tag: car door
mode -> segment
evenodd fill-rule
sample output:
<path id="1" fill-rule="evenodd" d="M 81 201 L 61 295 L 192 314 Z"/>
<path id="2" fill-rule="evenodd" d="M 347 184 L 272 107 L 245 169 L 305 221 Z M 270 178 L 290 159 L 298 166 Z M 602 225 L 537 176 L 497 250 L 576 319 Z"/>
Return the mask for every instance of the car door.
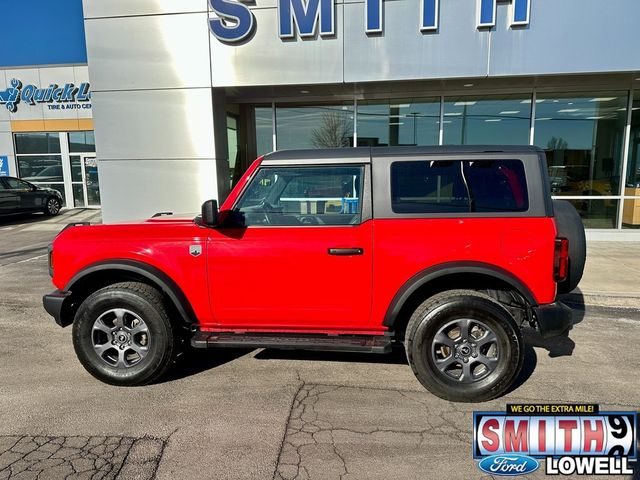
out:
<path id="1" fill-rule="evenodd" d="M 20 211 L 31 211 L 39 209 L 42 207 L 42 193 L 35 190 L 33 185 L 23 180 L 11 177 L 7 177 L 6 180 L 11 191 L 14 193 L 16 201 L 16 209 Z"/>
<path id="2" fill-rule="evenodd" d="M 215 321 L 222 327 L 296 330 L 361 330 L 367 328 L 370 317 L 372 286 L 372 227 L 369 189 L 363 187 L 369 183 L 369 165 L 330 165 L 326 166 L 264 166 L 258 170 L 221 227 L 212 231 L 208 244 L 208 272 L 212 309 Z"/>
<path id="3" fill-rule="evenodd" d="M 0 177 L 0 214 L 9 214 L 18 212 L 18 202 L 16 193 L 11 189 L 9 184 L 7 181 L 8 177 Z"/>

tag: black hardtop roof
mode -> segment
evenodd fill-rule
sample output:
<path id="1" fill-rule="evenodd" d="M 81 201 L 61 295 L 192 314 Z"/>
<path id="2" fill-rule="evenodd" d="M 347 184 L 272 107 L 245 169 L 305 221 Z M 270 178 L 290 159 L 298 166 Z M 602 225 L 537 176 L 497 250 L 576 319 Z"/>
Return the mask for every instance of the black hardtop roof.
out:
<path id="1" fill-rule="evenodd" d="M 508 145 L 481 145 L 467 146 L 446 145 L 442 146 L 407 146 L 385 147 L 367 147 L 345 148 L 286 150 L 277 151 L 264 155 L 264 162 L 278 161 L 323 160 L 331 160 L 335 161 L 339 159 L 347 160 L 369 161 L 372 156 L 420 155 L 420 154 L 429 155 L 458 154 L 462 153 L 471 154 L 498 153 L 539 154 L 544 151 L 538 147 L 527 145 L 518 146 Z"/>

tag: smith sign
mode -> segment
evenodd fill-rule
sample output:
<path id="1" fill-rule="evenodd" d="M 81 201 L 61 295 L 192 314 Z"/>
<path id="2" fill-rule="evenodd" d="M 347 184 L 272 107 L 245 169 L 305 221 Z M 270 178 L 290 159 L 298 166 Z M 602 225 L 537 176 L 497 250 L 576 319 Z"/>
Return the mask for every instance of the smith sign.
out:
<path id="1" fill-rule="evenodd" d="M 335 0 L 276 0 L 278 9 L 278 27 L 279 37 L 283 39 L 314 37 L 317 33 L 321 37 L 335 36 Z M 256 20 L 250 8 L 244 2 L 252 4 L 252 0 L 208 0 L 217 17 L 209 20 L 210 30 L 217 39 L 224 43 L 231 44 L 247 41 L 255 30 Z M 379 34 L 383 32 L 383 0 L 365 0 L 364 31 L 368 34 Z M 420 0 L 419 22 L 418 29 L 423 32 L 436 31 L 438 27 L 440 0 Z M 477 0 L 477 28 L 489 28 L 495 26 L 497 0 Z M 511 0 L 511 26 L 529 25 L 531 0 Z"/>

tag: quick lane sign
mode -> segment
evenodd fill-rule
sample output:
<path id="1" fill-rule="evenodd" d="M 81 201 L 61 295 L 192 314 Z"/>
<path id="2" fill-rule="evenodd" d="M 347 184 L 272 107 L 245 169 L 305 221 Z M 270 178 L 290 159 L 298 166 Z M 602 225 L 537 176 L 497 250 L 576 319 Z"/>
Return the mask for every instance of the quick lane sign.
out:
<path id="1" fill-rule="evenodd" d="M 85 82 L 76 87 L 72 82 L 61 86 L 55 84 L 51 84 L 45 88 L 39 88 L 34 85 L 23 85 L 21 81 L 13 78 L 10 82 L 10 87 L 3 91 L 0 91 L 0 105 L 4 105 L 10 112 L 15 113 L 20 102 L 31 105 L 35 105 L 38 103 L 48 103 L 49 109 L 82 109 L 91 108 L 90 100 L 91 96 L 89 83 Z"/>
<path id="2" fill-rule="evenodd" d="M 278 32 L 281 39 L 314 37 L 317 33 L 322 37 L 335 36 L 335 0 L 276 0 L 278 9 Z M 217 17 L 209 20 L 210 31 L 221 42 L 230 44 L 242 42 L 252 34 L 256 26 L 256 19 L 246 3 L 253 3 L 253 0 L 208 0 Z M 365 0 L 364 31 L 368 34 L 378 34 L 383 32 L 383 0 Z M 418 29 L 424 32 L 438 30 L 440 0 L 420 0 L 420 8 Z M 489 28 L 496 25 L 496 0 L 477 0 L 477 28 Z M 511 0 L 511 26 L 529 25 L 531 0 Z"/>

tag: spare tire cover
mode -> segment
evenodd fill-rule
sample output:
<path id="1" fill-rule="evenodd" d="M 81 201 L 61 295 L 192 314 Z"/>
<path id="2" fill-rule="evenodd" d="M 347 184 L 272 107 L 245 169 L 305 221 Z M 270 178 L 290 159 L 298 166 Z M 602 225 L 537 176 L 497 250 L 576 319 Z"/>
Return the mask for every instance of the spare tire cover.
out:
<path id="1" fill-rule="evenodd" d="M 566 237 L 569 241 L 569 266 L 567 279 L 565 281 L 558 283 L 558 293 L 568 293 L 575 289 L 582 278 L 586 259 L 586 240 L 584 226 L 580 216 L 572 204 L 564 200 L 553 200 L 557 232 L 559 237 Z"/>

